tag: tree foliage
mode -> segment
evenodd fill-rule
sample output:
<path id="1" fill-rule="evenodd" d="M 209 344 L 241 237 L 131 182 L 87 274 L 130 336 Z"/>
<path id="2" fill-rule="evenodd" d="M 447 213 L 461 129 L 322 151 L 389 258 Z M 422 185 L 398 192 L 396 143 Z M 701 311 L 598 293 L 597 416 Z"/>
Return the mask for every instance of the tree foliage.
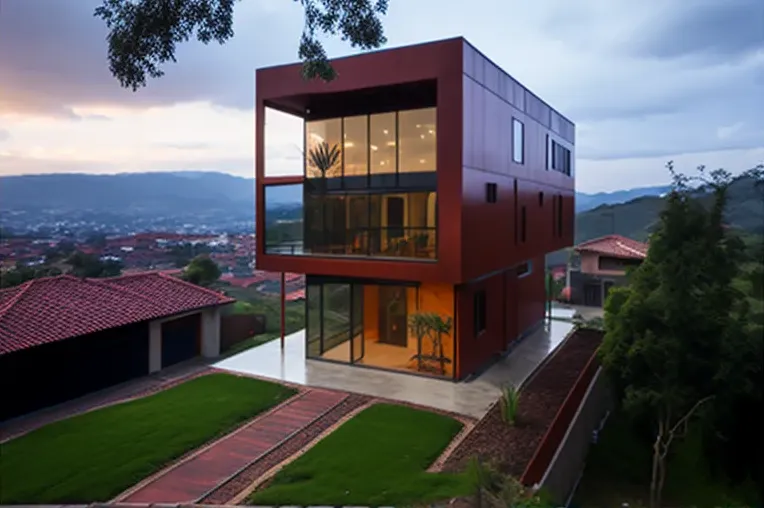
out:
<path id="1" fill-rule="evenodd" d="M 221 271 L 217 264 L 207 255 L 199 255 L 192 260 L 183 272 L 183 278 L 188 281 L 201 286 L 208 286 L 219 279 L 221 275 Z"/>
<path id="2" fill-rule="evenodd" d="M 728 232 L 723 220 L 730 175 L 722 170 L 711 172 L 707 178 L 704 167 L 698 170 L 713 193 L 713 205 L 705 208 L 692 194 L 687 177 L 675 173 L 669 162 L 675 185 L 651 239 L 648 255 L 643 264 L 631 274 L 629 286 L 612 290 L 605 306 L 605 337 L 601 350 L 603 365 L 612 376 L 621 394 L 625 409 L 652 420 L 655 440 L 651 505 L 659 506 L 666 473 L 666 458 L 673 440 L 683 434 L 692 417 L 718 403 L 716 396 L 740 381 L 736 372 L 740 364 L 736 347 L 749 341 L 744 329 L 749 317 L 744 296 L 732 285 L 743 257 L 743 245 L 739 238 Z"/>
<path id="3" fill-rule="evenodd" d="M 110 70 L 123 87 L 135 90 L 146 85 L 147 77 L 156 78 L 165 74 L 161 67 L 168 62 L 175 62 L 176 45 L 193 38 L 205 44 L 215 41 L 222 45 L 234 36 L 233 21 L 235 0 L 105 0 L 93 13 L 105 21 L 108 30 L 108 57 Z M 305 13 L 305 24 L 300 41 L 298 55 L 303 63 L 303 76 L 307 79 L 319 78 L 328 81 L 337 76 L 319 39 L 322 34 L 339 37 L 355 47 L 366 50 L 379 47 L 386 43 L 381 17 L 387 13 L 388 0 L 292 0 L 301 2 Z"/>
<path id="4" fill-rule="evenodd" d="M 87 278 L 97 278 L 119 276 L 122 270 L 122 263 L 115 260 L 109 260 L 103 261 L 96 256 L 76 251 L 67 259 L 66 263 L 72 267 L 69 273 L 78 277 Z"/>

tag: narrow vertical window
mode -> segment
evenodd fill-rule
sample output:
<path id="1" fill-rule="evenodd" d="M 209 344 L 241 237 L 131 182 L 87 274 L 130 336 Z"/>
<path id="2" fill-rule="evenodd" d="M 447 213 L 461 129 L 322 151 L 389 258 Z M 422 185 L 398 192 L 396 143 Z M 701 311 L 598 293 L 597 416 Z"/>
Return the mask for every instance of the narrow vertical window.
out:
<path id="1" fill-rule="evenodd" d="M 521 242 L 524 243 L 526 242 L 526 208 L 524 205 L 521 210 L 521 233 L 520 231 L 521 238 Z"/>
<path id="2" fill-rule="evenodd" d="M 524 164 L 524 124 L 518 120 L 513 118 L 513 144 L 512 148 L 513 154 L 513 161 L 520 164 Z"/>

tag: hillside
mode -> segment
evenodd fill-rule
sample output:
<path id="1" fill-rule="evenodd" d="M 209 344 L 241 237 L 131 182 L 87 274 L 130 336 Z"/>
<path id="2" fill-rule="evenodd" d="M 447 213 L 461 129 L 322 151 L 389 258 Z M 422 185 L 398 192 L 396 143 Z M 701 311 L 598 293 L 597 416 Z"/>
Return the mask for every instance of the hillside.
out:
<path id="1" fill-rule="evenodd" d="M 625 190 L 621 190 L 612 192 L 588 193 L 576 193 L 576 204 L 575 202 L 576 213 L 582 212 L 596 208 L 603 205 L 611 205 L 621 203 L 625 203 L 638 198 L 648 196 L 659 197 L 667 192 L 672 188 L 669 186 L 654 186 L 650 187 L 643 187 Z"/>
<path id="2" fill-rule="evenodd" d="M 666 198 L 651 196 L 634 199 L 625 203 L 613 205 L 605 205 L 577 214 L 576 219 L 576 244 L 585 241 L 608 234 L 615 233 L 642 241 L 646 240 L 664 205 Z M 726 219 L 729 225 L 752 233 L 764 234 L 764 188 L 756 186 L 751 178 L 738 178 L 730 186 L 728 203 L 726 213 Z M 711 196 L 701 195 L 701 199 L 711 203 Z"/>
<path id="3" fill-rule="evenodd" d="M 229 213 L 235 216 L 254 214 L 254 179 L 238 177 L 222 173 L 212 172 L 158 172 L 154 173 L 128 173 L 111 175 L 61 174 L 13 176 L 0 178 L 0 210 L 12 210 L 33 211 L 47 209 L 64 213 L 72 211 L 109 212 L 121 212 L 129 215 L 184 214 L 191 209 L 204 212 L 219 211 Z M 291 187 L 282 187 L 269 193 L 269 198 L 277 203 L 293 202 L 300 199 Z"/>

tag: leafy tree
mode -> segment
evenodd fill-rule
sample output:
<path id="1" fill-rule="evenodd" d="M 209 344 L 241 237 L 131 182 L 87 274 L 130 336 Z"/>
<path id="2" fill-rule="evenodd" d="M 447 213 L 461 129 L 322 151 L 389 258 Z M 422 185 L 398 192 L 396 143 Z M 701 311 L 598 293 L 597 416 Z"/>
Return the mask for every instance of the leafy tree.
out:
<path id="1" fill-rule="evenodd" d="M 103 261 L 96 256 L 77 251 L 67 259 L 67 263 L 72 267 L 70 273 L 78 277 L 89 278 L 98 278 L 120 276 L 122 269 L 122 263 L 115 260 L 109 260 Z"/>
<path id="2" fill-rule="evenodd" d="M 63 272 L 56 267 L 41 266 L 31 267 L 19 263 L 12 269 L 0 272 L 0 288 L 6 288 L 16 286 L 33 279 L 59 275 Z"/>
<path id="3" fill-rule="evenodd" d="M 175 59 L 176 45 L 193 37 L 206 44 L 214 40 L 222 45 L 234 36 L 233 26 L 234 0 L 103 0 L 103 4 L 96 9 L 94 15 L 104 20 L 108 29 L 108 57 L 111 71 L 123 87 L 134 90 L 146 85 L 147 75 L 153 79 L 163 75 L 162 65 Z M 305 12 L 305 26 L 300 40 L 298 56 L 304 62 L 303 75 L 306 79 L 318 78 L 328 81 L 333 79 L 336 75 L 319 40 L 321 34 L 337 36 L 364 50 L 377 48 L 386 43 L 381 18 L 387 12 L 388 0 L 293 0 L 301 3 Z"/>
<path id="4" fill-rule="evenodd" d="M 739 340 L 745 319 L 736 318 L 736 311 L 743 298 L 732 285 L 742 253 L 742 244 L 736 237 L 728 234 L 722 221 L 730 175 L 722 170 L 713 171 L 706 182 L 713 190 L 714 201 L 709 209 L 691 196 L 687 177 L 675 173 L 669 162 L 675 185 L 652 238 L 647 258 L 631 275 L 629 286 L 612 290 L 605 306 L 605 336 L 601 349 L 603 366 L 612 375 L 621 394 L 625 409 L 648 418 L 654 424 L 653 459 L 650 506 L 660 506 L 666 475 L 666 460 L 673 440 L 684 434 L 692 418 L 715 403 L 714 396 L 732 381 L 730 374 L 735 361 L 728 346 Z M 700 167 L 701 178 L 705 178 L 705 169 Z"/>
<path id="5" fill-rule="evenodd" d="M 186 268 L 183 274 L 183 278 L 188 281 L 201 286 L 208 286 L 219 279 L 221 272 L 217 264 L 207 255 L 200 255 L 193 259 Z"/>

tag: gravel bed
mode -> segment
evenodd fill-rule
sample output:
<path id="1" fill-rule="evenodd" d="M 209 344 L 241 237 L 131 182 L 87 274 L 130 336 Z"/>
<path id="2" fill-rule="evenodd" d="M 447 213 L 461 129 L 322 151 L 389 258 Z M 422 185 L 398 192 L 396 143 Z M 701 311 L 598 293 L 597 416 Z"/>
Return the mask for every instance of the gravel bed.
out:
<path id="1" fill-rule="evenodd" d="M 504 473 L 517 477 L 521 476 L 557 412 L 577 379 L 601 341 L 601 333 L 588 330 L 577 330 L 558 351 L 537 373 L 527 386 L 522 389 L 519 405 L 517 423 L 511 427 L 502 420 L 499 403 L 495 405 L 481 420 L 451 455 L 443 466 L 443 471 L 460 471 L 466 467 L 471 457 L 477 456 L 488 463 L 492 463 Z"/>
<path id="2" fill-rule="evenodd" d="M 290 438 L 285 442 L 246 468 L 231 479 L 200 500 L 199 504 L 212 505 L 219 505 L 227 503 L 261 476 L 291 456 L 307 446 L 326 430 L 339 421 L 342 417 L 371 400 L 369 396 L 354 394 L 350 394 L 346 399 L 301 431 Z"/>

